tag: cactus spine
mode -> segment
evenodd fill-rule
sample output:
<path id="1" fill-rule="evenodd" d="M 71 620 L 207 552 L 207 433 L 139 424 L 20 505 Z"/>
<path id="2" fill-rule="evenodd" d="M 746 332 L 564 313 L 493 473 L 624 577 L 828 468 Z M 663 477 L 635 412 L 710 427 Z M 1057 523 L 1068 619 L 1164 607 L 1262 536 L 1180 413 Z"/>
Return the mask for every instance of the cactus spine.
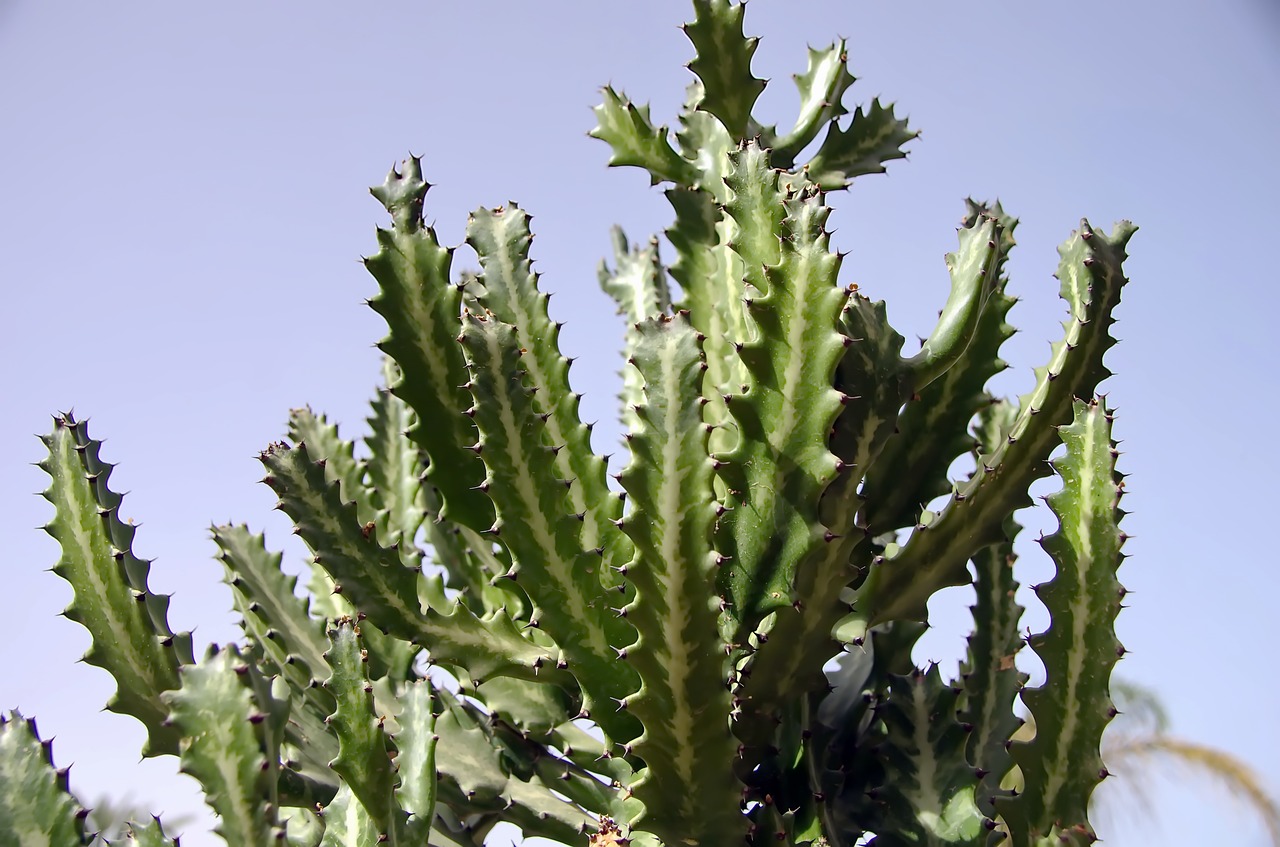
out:
<path id="1" fill-rule="evenodd" d="M 916 133 L 879 100 L 848 112 L 845 43 L 809 51 L 795 124 L 784 132 L 759 120 L 743 4 L 695 0 L 693 85 L 674 134 L 616 90 L 606 87 L 593 134 L 613 148 L 611 164 L 644 168 L 673 204 L 669 271 L 655 239 L 633 249 L 620 230 L 599 277 L 627 320 L 622 401 L 629 457 L 613 485 L 582 421 L 545 293 L 530 265 L 531 217 L 515 205 L 472 213 L 465 241 L 480 257 L 478 274 L 455 274 L 451 249 L 422 220 L 428 186 L 417 158 L 398 166 L 374 192 L 392 217 L 366 264 L 381 289 L 370 305 L 387 321 L 386 360 L 363 451 L 307 408 L 293 411 L 287 437 L 262 452 L 265 479 L 311 552 L 313 599 L 301 600 L 262 537 L 239 525 L 213 528 L 245 639 L 194 659 L 189 635 L 169 628 L 166 598 L 152 594 L 98 448 L 83 422 L 62 414 L 45 440 L 60 574 L 76 591 L 67 615 L 91 631 L 89 659 L 117 680 L 110 708 L 143 721 L 150 755 L 175 755 L 204 788 L 230 845 L 477 845 L 499 821 L 560 842 L 720 845 L 809 842 L 943 845 L 1089 843 L 1088 797 L 1105 770 L 1097 748 L 1109 716 L 1122 535 L 1110 415 L 1097 397 L 1132 224 L 1104 233 L 1084 222 L 1061 248 L 1060 282 L 1071 316 L 1030 394 L 1012 402 L 986 393 L 1010 329 L 1005 267 L 1017 222 L 998 206 L 969 201 L 949 267 L 951 292 L 922 350 L 907 356 L 883 306 L 839 281 L 841 258 L 828 244 L 829 194 L 901 157 Z M 83 816 L 30 723 L 15 714 L 0 725 L 0 842 L 84 843 Z M 1019 646 L 1012 517 L 1060 444 L 1062 491 L 1048 499 L 1061 528 L 1042 542 L 1059 575 L 1037 590 L 1052 624 L 1029 641 L 1049 672 L 1043 687 L 1027 690 L 1013 660 Z M 935 591 L 973 581 L 978 596 L 968 654 L 958 680 L 909 659 Z M 1036 720 L 1035 738 L 1012 744 L 1019 695 Z M 972 450 L 978 464 L 969 479 L 949 480 L 951 462 Z M 172 843 L 158 823 L 134 829 L 139 843 Z M 919 506 L 949 492 L 951 500 L 934 515 Z"/>

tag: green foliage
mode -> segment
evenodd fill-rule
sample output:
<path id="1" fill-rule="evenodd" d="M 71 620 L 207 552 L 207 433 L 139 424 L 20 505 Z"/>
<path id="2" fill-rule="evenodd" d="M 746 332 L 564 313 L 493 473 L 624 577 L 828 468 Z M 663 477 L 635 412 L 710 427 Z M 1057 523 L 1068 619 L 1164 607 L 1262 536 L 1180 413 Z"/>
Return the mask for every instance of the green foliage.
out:
<path id="1" fill-rule="evenodd" d="M 362 450 L 309 408 L 292 412 L 287 437 L 262 452 L 267 483 L 310 551 L 312 598 L 303 600 L 262 537 L 239 525 L 212 529 L 245 638 L 194 661 L 189 636 L 169 629 L 166 598 L 154 595 L 86 424 L 60 414 L 45 441 L 59 573 L 76 592 L 67 614 L 94 638 L 88 657 L 117 680 L 111 708 L 144 722 L 150 755 L 173 754 L 202 785 L 230 845 L 476 845 L 500 821 L 560 842 L 636 840 L 696 846 L 783 843 L 979 845 L 1006 835 L 1014 846 L 1092 841 L 1087 801 L 1104 773 L 1099 741 L 1110 716 L 1122 536 L 1110 416 L 1096 398 L 1132 225 L 1122 222 L 1109 236 L 1085 223 L 1062 246 L 1059 279 L 1071 316 L 1030 394 L 1011 402 L 987 394 L 1011 330 L 1005 266 L 1017 222 L 998 206 L 969 201 L 949 267 L 951 292 L 920 352 L 905 357 L 884 305 L 839 282 L 841 260 L 828 241 L 828 192 L 884 169 L 917 134 L 878 99 L 849 111 L 841 101 L 853 84 L 843 42 L 809 52 L 795 124 L 783 133 L 753 113 L 764 84 L 750 69 L 758 41 L 743 34 L 743 4 L 695 0 L 693 84 L 675 134 L 609 87 L 592 134 L 613 147 L 612 164 L 640 167 L 664 185 L 674 211 L 668 272 L 656 238 L 633 250 L 620 230 L 599 279 L 626 319 L 623 413 L 629 457 L 614 486 L 591 443 L 530 255 L 530 217 L 516 205 L 473 212 L 466 229 L 481 270 L 460 275 L 422 213 L 428 186 L 414 158 L 372 191 L 392 217 L 366 264 L 381 288 L 370 304 L 388 323 L 385 366 Z M 15 716 L 0 725 L 0 843 L 85 842 L 82 814 L 29 722 Z M 1014 601 L 1013 518 L 1061 445 L 1062 490 L 1048 499 L 1061 528 L 1042 542 L 1059 574 L 1037 590 L 1052 624 L 1030 640 L 1048 675 L 1033 691 L 1015 666 L 1022 609 Z M 910 661 L 932 595 L 959 583 L 975 586 L 974 629 L 958 680 Z M 1035 738 L 1013 744 L 1019 695 L 1036 723 Z M 157 821 L 130 831 L 136 843 L 170 843 Z M 978 469 L 965 480 L 949 479 L 952 462 L 972 451 Z M 950 492 L 937 514 L 922 505 Z"/>

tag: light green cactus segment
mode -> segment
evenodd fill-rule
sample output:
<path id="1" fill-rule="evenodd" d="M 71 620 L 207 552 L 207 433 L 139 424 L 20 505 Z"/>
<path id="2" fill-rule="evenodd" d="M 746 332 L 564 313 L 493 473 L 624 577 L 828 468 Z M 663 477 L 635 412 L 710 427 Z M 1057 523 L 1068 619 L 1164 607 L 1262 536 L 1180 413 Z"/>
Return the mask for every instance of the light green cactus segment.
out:
<path id="1" fill-rule="evenodd" d="M 313 808 L 282 808 L 279 816 L 286 832 L 286 844 L 290 847 L 319 847 L 325 832 L 324 818 L 321 816 L 323 808 L 318 805 Z"/>
<path id="2" fill-rule="evenodd" d="M 332 647 L 326 657 L 334 673 L 325 684 L 335 698 L 336 709 L 329 719 L 331 729 L 338 739 L 339 753 L 331 764 L 371 817 L 379 833 L 395 844 L 409 844 L 406 812 L 400 807 L 396 790 L 400 783 L 393 760 L 394 749 L 376 711 L 358 626 L 352 619 L 338 619 L 327 633 Z"/>
<path id="3" fill-rule="evenodd" d="M 724 179 L 730 168 L 728 154 L 739 146 L 739 140 L 732 137 L 721 122 L 713 115 L 701 108 L 704 98 L 704 90 L 701 84 L 695 81 L 688 88 L 685 102 L 679 116 L 680 128 L 675 135 L 683 156 L 694 164 L 696 177 L 694 181 L 683 186 L 687 189 L 697 189 L 707 193 L 718 203 L 726 202 L 729 195 Z"/>
<path id="4" fill-rule="evenodd" d="M 1000 234 L 1000 253 L 996 262 L 995 282 L 973 337 L 963 357 L 943 375 L 918 391 L 918 396 L 910 400 L 898 419 L 896 434 L 887 441 L 875 464 L 871 466 L 862 492 L 867 501 L 862 516 L 872 537 L 917 523 L 923 505 L 952 490 L 947 471 L 954 460 L 969 451 L 973 441 L 967 429 L 975 416 L 992 401 L 985 387 L 990 378 L 1008 367 L 998 354 L 1003 344 L 1015 331 L 1007 322 L 1007 314 L 1017 300 L 1005 293 L 1007 281 L 1002 268 L 1015 242 L 1013 233 L 1018 221 L 1005 213 L 998 202 L 991 207 L 969 200 L 963 227 L 971 228 L 982 215 L 989 215 L 997 221 Z"/>
<path id="5" fill-rule="evenodd" d="M 1109 236 L 1094 229 L 1087 222 L 1059 249 L 1061 294 L 1072 312 L 1064 327 L 1066 336 L 1054 345 L 1049 364 L 1037 370 L 1037 381 L 1032 391 L 1020 399 L 1018 416 L 1006 440 L 994 454 L 982 458 L 983 469 L 958 489 L 949 505 L 927 527 L 918 528 L 900 554 L 878 566 L 863 597 L 874 622 L 907 617 L 924 620 L 930 595 L 945 586 L 968 583 L 967 561 L 982 548 L 1002 540 L 1005 516 L 1031 503 L 1027 492 L 1030 484 L 1048 472 L 1046 461 L 1059 441 L 1057 427 L 1071 421 L 1073 398 L 1092 395 L 1098 384 L 1110 374 L 1102 358 L 1115 341 L 1108 332 L 1125 280 L 1122 267 L 1126 245 L 1136 228 L 1130 222 L 1120 222 Z"/>
<path id="6" fill-rule="evenodd" d="M 737 743 L 729 730 L 732 697 L 724 682 L 728 667 L 718 628 L 719 611 L 712 601 L 720 557 L 711 544 L 717 511 L 712 491 L 713 473 L 702 415 L 701 381 L 705 366 L 697 334 L 683 313 L 642 322 L 631 361 L 644 381 L 644 401 L 635 411 L 641 425 L 627 437 L 632 459 L 620 478 L 632 504 L 623 524 L 637 551 L 625 574 L 637 590 L 635 600 L 626 607 L 627 616 L 640 638 L 622 652 L 627 664 L 637 669 L 644 685 L 625 700 L 627 710 L 642 720 L 644 732 L 632 747 L 648 767 L 632 790 L 649 809 L 661 812 L 645 825 L 670 845 L 686 838 L 704 844 L 741 840 L 746 821 L 739 812 L 740 788 L 731 771 Z"/>
<path id="7" fill-rule="evenodd" d="M 317 564 L 334 578 L 335 590 L 389 634 L 426 647 L 436 661 L 465 668 L 473 679 L 503 674 L 554 682 L 565 678 L 554 673 L 555 653 L 522 637 L 506 614 L 498 611 L 483 621 L 460 603 L 448 614 L 421 605 L 418 592 L 420 573 L 403 565 L 397 553 L 378 544 L 376 526 L 366 531 L 356 521 L 354 504 L 341 502 L 336 485 L 325 482 L 323 469 L 311 460 L 304 445 L 291 449 L 277 443 L 261 456 L 268 470 L 268 483 L 280 497 L 281 507 L 296 523 L 298 532 L 312 551 Z"/>
<path id="8" fill-rule="evenodd" d="M 435 732 L 438 736 L 437 761 L 441 764 L 440 801 L 451 805 L 460 817 L 486 810 L 504 810 L 503 818 L 519 825 L 527 837 L 538 835 L 566 843 L 575 843 L 590 819 L 582 809 L 555 796 L 550 788 L 536 779 L 525 779 L 513 772 L 516 766 L 484 714 L 447 691 L 437 692 L 444 707 L 437 720 Z M 524 777 L 533 777 L 531 770 Z"/>
<path id="9" fill-rule="evenodd" d="M 634 672 L 618 665 L 614 647 L 635 641 L 634 629 L 614 612 L 600 577 L 601 556 L 579 545 L 579 525 L 569 505 L 567 488 L 555 464 L 554 447 L 544 436 L 544 424 L 523 377 L 526 354 L 521 348 L 515 329 L 494 317 L 470 315 L 464 319 L 463 342 L 473 373 L 468 385 L 476 401 L 470 410 L 481 434 L 479 446 L 489 473 L 481 486 L 493 500 L 498 516 L 493 528 L 513 557 L 510 575 L 534 603 L 531 621 L 553 638 L 568 659 L 570 669 L 587 696 L 586 709 L 614 741 L 626 741 L 638 734 L 634 717 L 614 710 L 616 703 L 637 688 Z M 542 610 L 555 610 L 543 618 Z"/>
<path id="10" fill-rule="evenodd" d="M 300 689 L 306 689 L 312 682 L 327 678 L 330 671 L 323 658 L 327 645 L 322 624 L 309 614 L 309 602 L 295 595 L 296 576 L 285 574 L 281 568 L 282 554 L 267 551 L 263 534 L 252 534 L 246 526 L 224 526 L 212 527 L 212 536 L 220 551 L 219 559 L 223 562 L 235 607 L 242 617 L 242 625 L 248 635 L 261 646 L 265 656 Z"/>
<path id="11" fill-rule="evenodd" d="M 171 709 L 170 720 L 181 732 L 181 770 L 197 779 L 203 786 L 207 803 L 219 818 L 215 830 L 230 846 L 263 847 L 275 844 L 274 810 L 268 802 L 267 776 L 271 764 L 262 752 L 260 738 L 253 722 L 262 722 L 264 716 L 249 687 L 241 682 L 240 671 L 247 666 L 232 647 L 209 655 L 196 665 L 183 666 L 181 688 L 164 694 Z"/>
<path id="12" fill-rule="evenodd" d="M 159 818 L 153 818 L 145 823 L 130 822 L 125 837 L 125 844 L 137 847 L 177 847 L 177 840 L 167 835 Z"/>
<path id="13" fill-rule="evenodd" d="M 43 495 L 57 510 L 45 530 L 61 544 L 62 556 L 52 570 L 71 584 L 75 595 L 63 615 L 85 626 L 93 641 L 83 660 L 110 672 L 118 686 L 106 708 L 139 719 L 149 733 L 144 755 L 176 754 L 179 734 L 165 723 L 168 711 L 160 699 L 161 692 L 178 687 L 178 666 L 193 662 L 190 633 L 172 633 L 167 622 L 168 596 L 152 594 L 148 587 L 149 561 L 137 558 L 131 549 L 136 527 L 122 520 L 119 511 L 122 496 L 110 490 L 108 483 L 113 466 L 100 460 L 101 443 L 88 436 L 86 421 L 76 422 L 70 413 L 55 416 L 53 434 L 41 437 L 50 455 L 38 464 L 52 479 Z"/>
<path id="14" fill-rule="evenodd" d="M 492 504 L 475 487 L 482 481 L 485 468 L 470 448 L 475 442 L 474 426 L 461 413 L 470 400 L 461 385 L 467 381 L 466 367 L 456 339 L 462 307 L 462 291 L 449 280 L 452 249 L 441 246 L 433 229 L 424 225 L 422 218 L 423 199 L 429 187 L 422 179 L 421 160 L 412 158 L 403 163 L 403 172 L 393 169 L 383 185 L 370 190 L 392 215 L 394 229 L 378 231 L 379 252 L 364 262 L 382 289 L 369 303 L 388 322 L 389 334 L 379 347 L 397 362 L 403 377 L 390 389 L 413 409 L 417 417 L 409 437 L 430 456 L 426 479 L 441 492 L 443 517 L 481 531 L 493 522 Z"/>
<path id="15" fill-rule="evenodd" d="M 744 3 L 733 4 L 728 0 L 694 0 L 696 19 L 682 28 L 695 47 L 696 56 L 688 66 L 700 79 L 705 93 L 700 108 L 715 116 L 735 139 L 745 139 L 755 134 L 756 125 L 752 118 L 752 109 L 767 83 L 752 74 L 750 65 L 759 40 L 755 37 L 746 37 L 743 30 Z"/>
<path id="16" fill-rule="evenodd" d="M 876 711 L 888 733 L 877 754 L 885 767 L 884 782 L 877 792 L 884 801 L 885 826 L 878 828 L 877 844 L 889 847 L 912 845 L 982 847 L 989 833 L 984 824 L 985 816 L 974 801 L 978 780 L 964 756 L 966 732 L 956 720 L 957 690 L 944 685 L 936 664 L 926 670 L 891 679 L 887 701 Z"/>
<path id="17" fill-rule="evenodd" d="M 382 363 L 383 385 L 371 403 L 372 414 L 367 420 L 371 431 L 366 440 L 370 455 L 365 462 L 371 499 L 375 508 L 380 536 L 396 543 L 406 564 L 419 564 L 422 556 L 415 543 L 415 538 L 427 514 L 428 505 L 420 478 L 425 469 L 425 458 L 407 435 L 416 423 L 414 415 L 408 404 L 391 392 L 389 387 L 400 381 L 399 369 L 388 356 Z"/>
<path id="18" fill-rule="evenodd" d="M 1028 677 L 1015 666 L 1015 658 L 1024 642 L 1019 630 L 1023 607 L 1017 604 L 1013 565 L 1016 558 L 1012 543 L 1021 528 L 1011 516 L 1005 522 L 1006 541 L 985 548 L 973 557 L 975 602 L 971 609 L 975 623 L 964 663 L 960 666 L 963 694 L 960 716 L 962 723 L 972 727 L 966 749 L 969 763 L 983 772 L 976 800 L 986 815 L 995 818 L 994 800 L 1001 794 L 1000 783 L 1011 767 L 1007 741 L 1022 723 L 1014 711 L 1016 697 Z M 980 415 L 974 432 L 977 442 L 976 457 L 991 453 L 1004 441 L 1016 418 L 1016 409 L 1006 401 L 991 404 Z"/>
<path id="19" fill-rule="evenodd" d="M 619 314 L 623 316 L 626 323 L 624 350 L 625 359 L 631 357 L 639 338 L 636 326 L 644 319 L 671 312 L 671 303 L 666 271 L 659 258 L 657 238 L 652 238 L 646 246 L 631 247 L 623 230 L 615 226 L 611 231 L 615 268 L 611 270 L 603 259 L 599 264 L 598 277 L 601 288 L 617 302 Z M 642 380 L 635 368 L 623 367 L 623 388 L 620 395 L 622 423 L 625 431 L 632 431 L 638 426 L 633 407 L 642 402 Z"/>
<path id="20" fill-rule="evenodd" d="M 725 208 L 742 230 L 734 245 L 748 268 L 764 268 L 762 280 L 764 295 L 748 302 L 756 337 L 741 346 L 740 355 L 752 381 L 745 393 L 732 397 L 730 407 L 740 437 L 731 451 L 718 455 L 720 478 L 729 492 L 717 540 L 723 554 L 732 557 L 721 571 L 721 593 L 728 598 L 739 632 L 750 632 L 764 616 L 795 601 L 791 595 L 796 567 L 822 543 L 825 531 L 818 519 L 818 501 L 824 489 L 835 477 L 841 462 L 827 448 L 827 438 L 844 398 L 831 384 L 847 340 L 837 327 L 845 296 L 835 284 L 840 258 L 829 250 L 824 224 L 829 212 L 819 193 L 807 186 L 784 193 L 764 151 L 751 142 L 734 155 L 735 169 L 728 182 L 736 197 Z"/>
<path id="21" fill-rule="evenodd" d="M 908 120 L 895 117 L 893 105 L 883 106 L 877 97 L 866 110 L 861 106 L 857 107 L 847 127 L 842 129 L 838 122 L 830 122 L 828 131 L 818 150 L 806 167 L 806 177 L 824 190 L 837 190 L 847 188 L 853 179 L 862 175 L 886 172 L 886 161 L 906 158 L 907 154 L 901 147 L 920 134 L 908 128 Z"/>
<path id="22" fill-rule="evenodd" d="M 911 373 L 914 388 L 920 390 L 944 374 L 965 354 L 978 328 L 985 305 L 999 278 L 1000 234 L 997 221 L 989 217 L 980 219 L 959 231 L 959 250 L 946 254 L 946 263 L 951 276 L 951 291 L 937 323 L 919 352 L 904 363 Z"/>
<path id="23" fill-rule="evenodd" d="M 1074 402 L 1074 421 L 1060 430 L 1067 453 L 1052 464 L 1064 483 L 1062 489 L 1046 498 L 1061 527 L 1040 542 L 1058 566 L 1055 578 L 1035 588 L 1050 615 L 1050 627 L 1027 641 L 1044 663 L 1046 678 L 1042 687 L 1024 690 L 1021 695 L 1037 726 L 1033 740 L 1012 745 L 1011 755 L 1023 773 L 1024 788 L 1016 797 L 996 803 L 1010 829 L 1013 845 L 1031 844 L 1059 829 L 1091 834 L 1087 813 L 1090 795 L 1107 772 L 1098 750 L 1104 730 L 1115 712 L 1109 692 L 1111 670 L 1124 651 L 1115 635 L 1114 624 L 1124 592 L 1115 575 L 1124 557 L 1121 549 L 1126 537 L 1118 525 L 1124 513 L 1118 505 L 1125 488 L 1116 468 L 1116 448 L 1111 436 L 1111 416 L 1102 402 Z"/>
<path id="24" fill-rule="evenodd" d="M 322 783 L 335 782 L 328 764 L 338 750 L 323 721 L 333 710 L 333 696 L 315 684 L 329 676 L 329 665 L 324 661 L 325 641 L 323 625 L 308 613 L 307 603 L 292 594 L 298 578 L 280 572 L 280 554 L 269 552 L 261 535 L 254 535 L 244 526 L 220 526 L 211 529 L 220 552 L 219 558 L 227 570 L 227 580 L 244 632 L 259 649 L 267 672 L 280 674 L 301 695 L 294 703 L 287 733 L 288 740 L 297 748 L 302 772 Z"/>
<path id="25" fill-rule="evenodd" d="M 654 127 L 648 106 L 635 104 L 611 86 L 605 86 L 603 90 L 604 101 L 594 109 L 598 123 L 589 134 L 608 143 L 614 151 L 609 161 L 610 166 L 637 166 L 650 172 L 651 184 L 667 181 L 682 185 L 690 184 L 696 177 L 692 164 L 671 147 L 669 129 L 665 126 Z"/>
<path id="26" fill-rule="evenodd" d="M 329 423 L 324 415 L 317 415 L 308 407 L 291 410 L 287 436 L 294 444 L 305 443 L 311 456 L 317 461 L 323 461 L 326 479 L 332 482 L 337 481 L 343 502 L 354 501 L 357 505 L 357 520 L 362 525 L 375 519 L 376 511 L 364 482 L 365 470 L 354 456 L 354 443 L 341 438 L 337 425 Z"/>
<path id="27" fill-rule="evenodd" d="M 349 785 L 343 784 L 338 793 L 323 810 L 324 831 L 319 847 L 380 847 L 385 843 L 374 820 L 357 798 Z"/>
<path id="28" fill-rule="evenodd" d="M 847 45 L 843 38 L 828 47 L 821 49 L 809 48 L 807 71 L 793 76 L 800 95 L 800 109 L 795 125 L 790 131 L 772 143 L 772 156 L 774 164 L 779 167 L 791 168 L 800 152 L 814 140 L 821 128 L 847 113 L 847 109 L 842 104 L 843 95 L 855 81 L 855 77 L 847 70 Z"/>
<path id="29" fill-rule="evenodd" d="M 567 507 L 580 519 L 579 547 L 585 550 L 598 550 L 606 566 L 616 566 L 630 558 L 630 546 L 614 524 L 621 514 L 621 500 L 608 488 L 606 463 L 592 451 L 590 429 L 580 421 L 579 395 L 572 390 L 569 379 L 569 360 L 560 353 L 558 343 L 559 326 L 550 320 L 547 309 L 549 295 L 540 291 L 528 257 L 532 237 L 527 213 L 513 204 L 501 209 L 475 211 L 468 222 L 467 241 L 477 253 L 482 269 L 480 278 L 486 292 L 480 301 L 499 321 L 512 326 L 523 353 L 520 361 L 528 387 L 537 388 L 532 397 L 534 409 L 544 420 L 544 437 L 555 450 L 554 459 L 557 477 L 569 481 Z"/>
<path id="30" fill-rule="evenodd" d="M 406 826 L 411 844 L 425 843 L 434 815 L 436 800 L 436 744 L 434 702 L 431 683 L 427 678 L 406 685 L 398 698 L 401 711 L 396 717 L 399 727 L 393 740 L 397 749 L 396 765 L 400 778 L 397 799 L 401 808 L 410 815 Z"/>
<path id="31" fill-rule="evenodd" d="M 243 653 L 244 663 L 238 669 L 243 684 L 247 684 L 252 693 L 257 712 L 252 719 L 265 760 L 261 780 L 270 813 L 274 816 L 281 805 L 282 776 L 288 769 L 282 767 L 282 759 L 286 758 L 282 751 L 289 733 L 294 688 L 280 676 L 275 674 L 268 676 L 263 667 L 265 663 L 259 650 L 252 646 Z M 284 796 L 292 802 L 291 785 L 286 784 Z M 294 772 L 288 771 L 290 778 Z"/>
<path id="32" fill-rule="evenodd" d="M 744 303 L 743 262 L 729 246 L 730 235 L 737 225 L 722 212 L 713 194 L 702 190 L 672 189 L 666 193 L 675 211 L 676 224 L 665 232 L 678 255 L 670 270 L 672 277 L 680 284 L 684 297 L 677 307 L 689 311 L 693 326 L 706 337 L 704 350 L 709 368 L 703 383 L 703 395 L 708 401 L 703 417 L 708 422 L 719 426 L 730 419 L 724 397 L 741 391 L 748 376 L 734 345 L 750 338 Z M 728 449 L 734 440 L 731 432 L 720 430 L 712 434 L 712 451 Z"/>
<path id="33" fill-rule="evenodd" d="M 57 770 L 52 761 L 51 743 L 40 739 L 34 722 L 14 711 L 0 717 L 0 844 L 16 847 L 57 847 L 91 843 L 84 830 L 84 812 L 69 791 L 66 770 Z"/>

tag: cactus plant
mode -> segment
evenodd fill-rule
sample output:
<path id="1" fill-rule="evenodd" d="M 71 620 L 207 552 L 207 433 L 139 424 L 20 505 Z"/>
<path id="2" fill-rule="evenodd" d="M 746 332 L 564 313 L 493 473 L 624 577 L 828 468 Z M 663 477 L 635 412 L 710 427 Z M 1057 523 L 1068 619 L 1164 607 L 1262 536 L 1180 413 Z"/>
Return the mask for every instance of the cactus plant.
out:
<path id="1" fill-rule="evenodd" d="M 599 277 L 627 320 L 622 409 L 628 458 L 611 484 L 606 459 L 594 452 L 530 255 L 530 216 L 516 205 L 475 211 L 466 229 L 481 268 L 462 272 L 422 215 L 428 187 L 419 159 L 404 161 L 373 192 L 391 216 L 366 264 L 381 288 L 370 304 L 387 322 L 384 372 L 362 451 L 309 408 L 292 412 L 287 437 L 262 451 L 265 479 L 311 552 L 310 599 L 300 599 L 263 537 L 240 525 L 212 529 L 245 638 L 195 657 L 190 634 L 170 627 L 166 597 L 154 594 L 87 423 L 62 413 L 45 439 L 59 574 L 75 588 L 68 614 L 93 635 L 87 659 L 116 678 L 110 708 L 144 723 L 148 755 L 174 755 L 203 786 L 228 844 L 475 845 L 500 821 L 563 843 L 760 844 L 1016 844 L 1092 843 L 1087 801 L 1107 769 L 1097 751 L 1113 709 L 1107 682 L 1122 650 L 1111 625 L 1121 605 L 1122 487 L 1107 405 L 1097 397 L 1132 224 L 1104 233 L 1083 222 L 1060 249 L 1059 279 L 1070 317 L 1030 393 L 1013 402 L 987 394 L 1011 328 L 1005 267 L 1017 222 L 998 205 L 969 201 L 948 266 L 951 292 L 920 351 L 907 356 L 883 305 L 840 281 L 841 256 L 829 246 L 827 196 L 903 157 L 916 132 L 878 99 L 849 113 L 842 101 L 852 82 L 842 41 L 809 52 L 796 122 L 787 130 L 759 121 L 743 4 L 695 0 L 693 82 L 674 134 L 618 91 L 606 87 L 593 135 L 611 145 L 614 165 L 645 168 L 673 205 L 669 270 L 654 239 L 633 248 L 621 231 Z M 82 843 L 84 816 L 31 722 L 15 714 L 0 725 L 0 843 Z M 1029 689 L 1014 660 L 1021 643 L 1012 544 L 1031 483 L 1057 470 L 1063 488 L 1047 500 L 1061 528 L 1041 541 L 1058 574 L 1036 590 L 1051 624 L 1027 640 L 1047 670 L 1043 685 Z M 959 678 L 911 662 L 934 593 L 962 583 L 974 585 L 973 633 Z M 1035 719 L 1035 737 L 1013 743 L 1018 697 Z M 138 843 L 174 843 L 157 820 L 131 832 Z M 953 482 L 948 468 L 969 454 L 977 469 Z"/>

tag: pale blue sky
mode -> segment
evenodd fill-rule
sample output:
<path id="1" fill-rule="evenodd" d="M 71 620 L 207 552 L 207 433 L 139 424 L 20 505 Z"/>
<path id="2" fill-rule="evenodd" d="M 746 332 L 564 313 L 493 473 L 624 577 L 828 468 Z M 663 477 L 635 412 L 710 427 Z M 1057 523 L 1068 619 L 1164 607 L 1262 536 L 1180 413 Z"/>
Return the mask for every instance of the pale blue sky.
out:
<path id="1" fill-rule="evenodd" d="M 534 214 L 534 255 L 558 319 L 587 417 L 599 418 L 597 447 L 611 449 L 620 327 L 594 276 L 615 220 L 639 239 L 670 221 L 663 197 L 637 170 L 605 170 L 606 145 L 587 138 L 599 85 L 611 81 L 670 122 L 683 95 L 691 49 L 676 26 L 689 15 L 684 1 L 525 3 L 15 3 L 0 6 L 0 269 L 5 305 L 0 311 L 0 512 L 10 637 L 0 640 L 0 706 L 36 715 L 83 797 L 124 790 L 169 814 L 201 807 L 172 758 L 136 763 L 143 732 L 133 719 L 97 712 L 113 687 L 104 671 L 74 663 L 88 644 L 80 626 L 54 617 L 70 598 L 66 583 L 45 571 L 58 557 L 55 543 L 35 528 L 50 519 L 37 439 L 54 411 L 72 406 L 91 421 L 139 531 L 136 552 L 155 558 L 152 586 L 175 594 L 169 620 L 204 642 L 237 636 L 207 530 L 211 521 L 248 521 L 278 547 L 291 542 L 255 459 L 295 406 L 310 402 L 359 435 L 376 372 L 381 320 L 361 304 L 376 288 L 359 263 L 384 215 L 365 189 L 409 151 L 425 156 L 429 213 L 446 243 L 459 243 L 470 210 L 515 200 Z M 1084 215 L 1099 227 L 1125 216 L 1139 223 L 1108 384 L 1129 479 L 1131 557 L 1121 577 L 1134 594 L 1118 628 L 1132 654 L 1118 671 L 1161 692 L 1177 732 L 1248 758 L 1280 795 L 1280 688 L 1276 680 L 1278 566 L 1271 526 L 1277 463 L 1270 426 L 1280 416 L 1274 355 L 1280 132 L 1280 14 L 1263 0 L 951 4 L 754 0 L 746 28 L 763 37 L 755 71 L 775 81 L 762 100 L 762 116 L 786 124 L 795 103 L 789 75 L 804 68 L 804 47 L 846 35 L 856 84 L 845 102 L 893 99 L 923 133 L 909 159 L 830 198 L 847 280 L 889 303 L 890 316 L 905 336 L 925 334 L 948 289 L 941 255 L 952 247 L 963 196 L 999 197 L 1022 221 L 1011 269 L 1020 334 L 1006 348 L 1002 391 L 1021 392 L 1059 334 L 1054 249 Z M 1118 821 L 1109 844 L 1263 844 L 1262 831 L 1230 805 L 1167 779 L 1157 797 L 1159 830 Z M 952 597 L 921 657 L 954 660 L 962 634 L 958 599 Z M 1023 582 L 1044 580 L 1050 569 L 1033 544 L 1023 544 Z M 201 821 L 182 840 L 189 847 L 212 843 Z M 1027 518 L 1029 541 L 1047 517 Z"/>

